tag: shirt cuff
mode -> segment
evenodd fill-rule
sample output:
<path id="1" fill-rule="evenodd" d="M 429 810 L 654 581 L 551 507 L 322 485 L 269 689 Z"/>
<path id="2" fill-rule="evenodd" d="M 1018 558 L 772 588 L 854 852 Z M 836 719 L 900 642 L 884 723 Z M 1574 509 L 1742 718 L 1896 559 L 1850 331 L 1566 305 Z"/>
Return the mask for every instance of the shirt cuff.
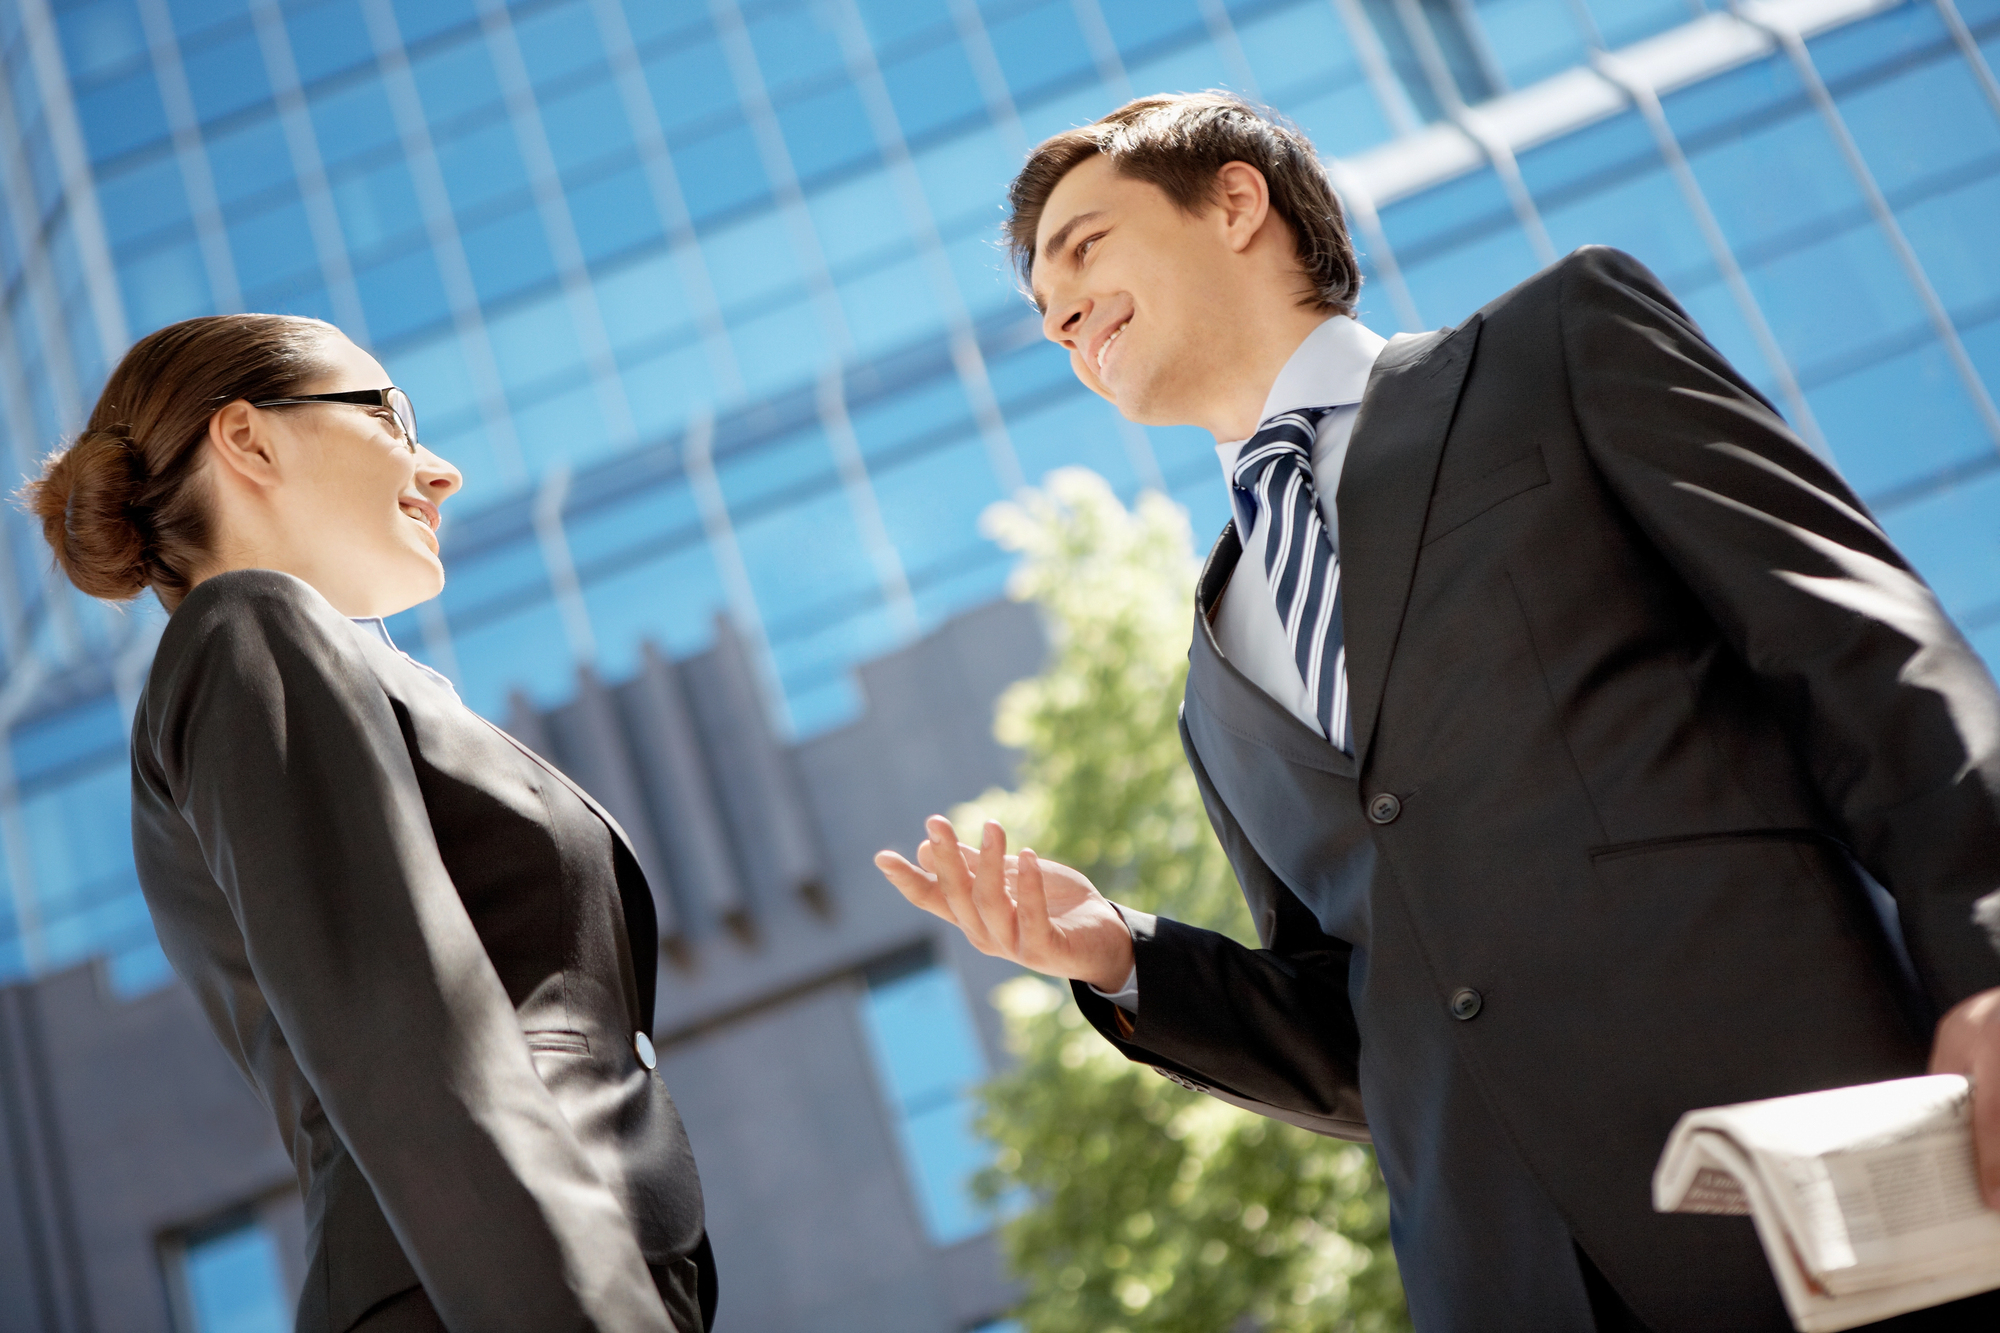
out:
<path id="1" fill-rule="evenodd" d="M 1116 992 L 1106 992 L 1088 983 L 1090 990 L 1130 1014 L 1136 1014 L 1138 1007 L 1138 981 L 1136 961 L 1122 986 Z M 1121 920 L 1125 920 L 1123 910 L 1113 903 L 1114 910 L 1119 911 Z M 1126 921 L 1129 933 L 1130 923 Z"/>

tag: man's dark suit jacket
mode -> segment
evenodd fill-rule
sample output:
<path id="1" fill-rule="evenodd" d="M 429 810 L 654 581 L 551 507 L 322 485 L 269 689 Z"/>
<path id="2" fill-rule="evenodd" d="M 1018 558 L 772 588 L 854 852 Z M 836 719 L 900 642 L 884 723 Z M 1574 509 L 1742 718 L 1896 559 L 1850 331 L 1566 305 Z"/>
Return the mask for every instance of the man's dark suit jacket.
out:
<path id="1" fill-rule="evenodd" d="M 1203 573 L 1182 727 L 1188 756 L 1265 948 L 1134 912 L 1140 1005 L 1130 1024 L 1084 986 L 1075 988 L 1091 1020 L 1128 1055 L 1203 1090 L 1325 1133 L 1374 1140 L 1390 1190 L 1397 1252 L 1419 1329 L 1590 1328 L 1573 1241 L 1655 1333 L 1789 1328 L 1748 1221 L 1653 1214 L 1649 1177 L 1675 1118 L 1688 1109 L 1922 1072 L 1934 1014 L 2000 979 L 2000 960 L 1972 922 L 1974 901 L 2000 884 L 2000 699 L 1985 667 L 1855 496 L 1710 345 L 1654 277 L 1627 255 L 1592 247 L 1516 287 L 1455 330 L 1392 343 L 1374 367 L 1337 494 L 1355 756 L 1339 754 L 1223 660 L 1207 622 L 1241 549 L 1227 529 Z M 1915 978 L 1901 964 L 1856 866 L 1889 888 Z"/>
<path id="2" fill-rule="evenodd" d="M 463 707 L 447 687 L 344 619 L 310 585 L 283 573 L 246 569 L 198 584 L 168 621 L 134 723 L 134 853 L 161 943 L 232 1056 L 272 1109 L 298 1170 L 307 1205 L 310 1258 L 297 1324 L 302 1333 L 343 1333 L 418 1287 L 452 1330 L 577 1329 L 696 1333 L 714 1301 L 700 1190 L 684 1129 L 665 1087 L 637 1058 L 634 1033 L 650 1032 L 657 958 L 654 904 L 617 823 L 552 767 Z"/>

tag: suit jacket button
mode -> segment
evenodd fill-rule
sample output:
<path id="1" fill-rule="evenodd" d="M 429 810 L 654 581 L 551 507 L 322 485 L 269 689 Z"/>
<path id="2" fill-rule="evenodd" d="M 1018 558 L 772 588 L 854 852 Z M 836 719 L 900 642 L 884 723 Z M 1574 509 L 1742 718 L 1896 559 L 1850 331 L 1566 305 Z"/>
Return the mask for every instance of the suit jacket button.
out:
<path id="1" fill-rule="evenodd" d="M 1375 823 L 1385 825 L 1394 821 L 1400 815 L 1400 800 L 1393 794 L 1387 792 L 1376 795 L 1368 804 L 1368 816 Z"/>
<path id="2" fill-rule="evenodd" d="M 1454 1018 L 1462 1021 L 1471 1020 L 1481 1011 L 1483 1000 L 1478 991 L 1470 988 L 1462 988 L 1454 993 L 1450 1001 L 1450 1011 Z"/>
<path id="3" fill-rule="evenodd" d="M 632 1043 L 639 1063 L 648 1071 L 655 1070 L 657 1063 L 657 1055 L 650 1037 L 643 1031 L 634 1032 Z"/>

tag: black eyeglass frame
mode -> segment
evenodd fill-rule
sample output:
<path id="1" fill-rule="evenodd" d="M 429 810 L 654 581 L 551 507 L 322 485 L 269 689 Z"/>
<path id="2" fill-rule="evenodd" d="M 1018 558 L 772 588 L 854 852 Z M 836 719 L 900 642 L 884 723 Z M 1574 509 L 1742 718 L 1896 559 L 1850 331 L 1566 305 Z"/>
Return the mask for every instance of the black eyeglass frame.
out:
<path id="1" fill-rule="evenodd" d="M 414 408 L 407 393 L 398 387 L 391 386 L 384 388 L 296 396 L 252 402 L 251 406 L 259 408 L 324 402 L 384 407 L 392 410 L 411 452 L 416 452 L 418 437 Z"/>

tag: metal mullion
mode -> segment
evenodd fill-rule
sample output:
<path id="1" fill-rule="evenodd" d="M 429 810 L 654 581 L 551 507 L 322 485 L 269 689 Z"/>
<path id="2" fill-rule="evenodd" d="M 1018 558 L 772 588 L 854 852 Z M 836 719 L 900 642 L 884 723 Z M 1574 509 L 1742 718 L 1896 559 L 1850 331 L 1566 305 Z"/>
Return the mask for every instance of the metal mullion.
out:
<path id="1" fill-rule="evenodd" d="M 1465 101 L 1435 35 L 1417 0 L 1393 0 L 1393 5 L 1424 71 L 1426 79 L 1439 103 L 1449 112 L 1462 108 Z"/>
<path id="2" fill-rule="evenodd" d="M 1473 55 L 1486 79 L 1498 95 L 1512 90 L 1512 86 L 1476 14 L 1471 0 L 1447 0 L 1465 35 Z"/>
<path id="3" fill-rule="evenodd" d="M 633 38 L 618 0 L 591 0 L 592 8 L 656 208 L 668 238 L 669 249 L 693 308 L 706 354 L 724 401 L 733 401 L 746 396 L 741 370 L 685 198 L 650 87 L 646 81 Z"/>
<path id="4" fill-rule="evenodd" d="M 1593 62 L 1599 73 L 1627 95 L 1653 135 L 1656 146 L 1709 249 L 1712 258 L 1772 372 L 1800 430 L 1812 448 L 1827 459 L 1833 456 L 1806 398 L 1789 359 L 1770 326 L 1664 112 L 1655 88 L 1626 63 L 1600 50 Z"/>
<path id="5" fill-rule="evenodd" d="M 796 737 L 796 728 L 752 580 L 742 553 L 713 461 L 714 417 L 706 408 L 691 423 L 683 439 L 684 468 L 697 504 L 712 555 L 739 632 L 748 637 L 766 710 L 781 741 L 789 742 Z"/>
<path id="6" fill-rule="evenodd" d="M 1810 99 L 1839 149 L 1876 222 L 1916 292 L 1935 331 L 1996 448 L 2000 448 L 2000 412 L 1964 346 L 1955 325 L 1908 240 L 1810 56 L 1797 29 L 1737 9 L 1739 17 L 1773 36 L 1786 52 Z"/>
<path id="7" fill-rule="evenodd" d="M 38 974 L 46 961 L 39 900 L 35 887 L 36 878 L 28 847 L 29 841 L 22 813 L 10 746 L 14 721 L 42 684 L 48 668 L 39 655 L 28 655 L 0 690 L 0 841 L 3 845 L 17 934 L 21 941 L 24 964 L 30 976 Z"/>
<path id="8" fill-rule="evenodd" d="M 1197 0 L 1212 42 L 1234 78 L 1238 80 L 1241 92 L 1253 101 L 1262 101 L 1257 81 L 1229 15 L 1222 0 Z"/>
<path id="9" fill-rule="evenodd" d="M 904 212 L 913 230 L 934 293 L 946 317 L 954 366 L 975 416 L 991 467 L 1006 495 L 1025 487 L 1026 480 L 993 389 L 976 331 L 953 272 L 886 85 L 853 0 L 842 0 L 838 8 L 844 53 Z"/>
<path id="10" fill-rule="evenodd" d="M 136 0 L 177 163 L 191 208 L 191 217 L 215 307 L 225 314 L 243 309 L 243 298 L 213 177 L 180 56 L 177 37 L 165 0 Z"/>
<path id="11" fill-rule="evenodd" d="M 985 102 L 989 117 L 1016 156 L 1024 160 L 1030 150 L 1018 110 L 975 0 L 949 0 L 955 25 Z"/>
<path id="12" fill-rule="evenodd" d="M 1952 0 L 1933 0 L 1961 54 L 1967 62 L 1996 115 L 2000 115 L 2000 82 Z"/>
<path id="13" fill-rule="evenodd" d="M 309 114 L 284 18 L 275 0 L 251 0 L 250 12 L 281 127 L 293 165 L 318 260 L 338 324 L 359 346 L 369 342 L 365 312 L 357 287 L 344 231 L 339 219 Z"/>
<path id="14" fill-rule="evenodd" d="M 1132 100 L 1134 93 L 1117 44 L 1097 0 L 1071 0 L 1072 10 L 1096 66 L 1099 78 L 1121 103 Z"/>
<path id="15" fill-rule="evenodd" d="M 1358 176 L 1337 159 L 1328 158 L 1322 162 L 1336 194 L 1344 205 L 1347 219 L 1366 236 L 1378 275 L 1388 287 L 1391 301 L 1405 332 L 1420 332 L 1424 327 L 1421 316 L 1381 223 L 1372 196 Z"/>
<path id="16" fill-rule="evenodd" d="M 1453 122 L 1477 144 L 1490 163 L 1539 262 L 1544 266 L 1554 263 L 1559 256 L 1521 172 L 1511 148 L 1498 133 L 1492 130 L 1477 111 L 1459 104 L 1450 108 Z"/>
<path id="17" fill-rule="evenodd" d="M 503 482 L 519 485 L 527 480 L 527 471 L 466 255 L 391 0 L 359 0 L 417 197 L 454 325 Z"/>
<path id="18" fill-rule="evenodd" d="M 820 376 L 817 388 L 817 411 L 848 501 L 880 587 L 901 632 L 914 639 L 921 628 L 909 581 L 898 550 L 887 528 L 856 432 L 853 428 L 846 406 L 844 377 L 840 368 L 831 368 Z"/>
<path id="19" fill-rule="evenodd" d="M 488 50 L 493 57 L 516 140 L 522 150 L 540 219 L 549 240 L 565 299 L 589 366 L 599 403 L 615 445 L 622 449 L 637 445 L 637 426 L 608 335 L 557 166 L 543 126 L 528 71 L 504 0 L 483 0 L 479 7 Z"/>
<path id="20" fill-rule="evenodd" d="M 1422 129 L 1424 123 L 1397 75 L 1379 36 L 1358 0 L 1330 0 L 1331 7 L 1347 33 L 1366 76 L 1394 132 L 1399 136 L 1414 134 Z"/>

